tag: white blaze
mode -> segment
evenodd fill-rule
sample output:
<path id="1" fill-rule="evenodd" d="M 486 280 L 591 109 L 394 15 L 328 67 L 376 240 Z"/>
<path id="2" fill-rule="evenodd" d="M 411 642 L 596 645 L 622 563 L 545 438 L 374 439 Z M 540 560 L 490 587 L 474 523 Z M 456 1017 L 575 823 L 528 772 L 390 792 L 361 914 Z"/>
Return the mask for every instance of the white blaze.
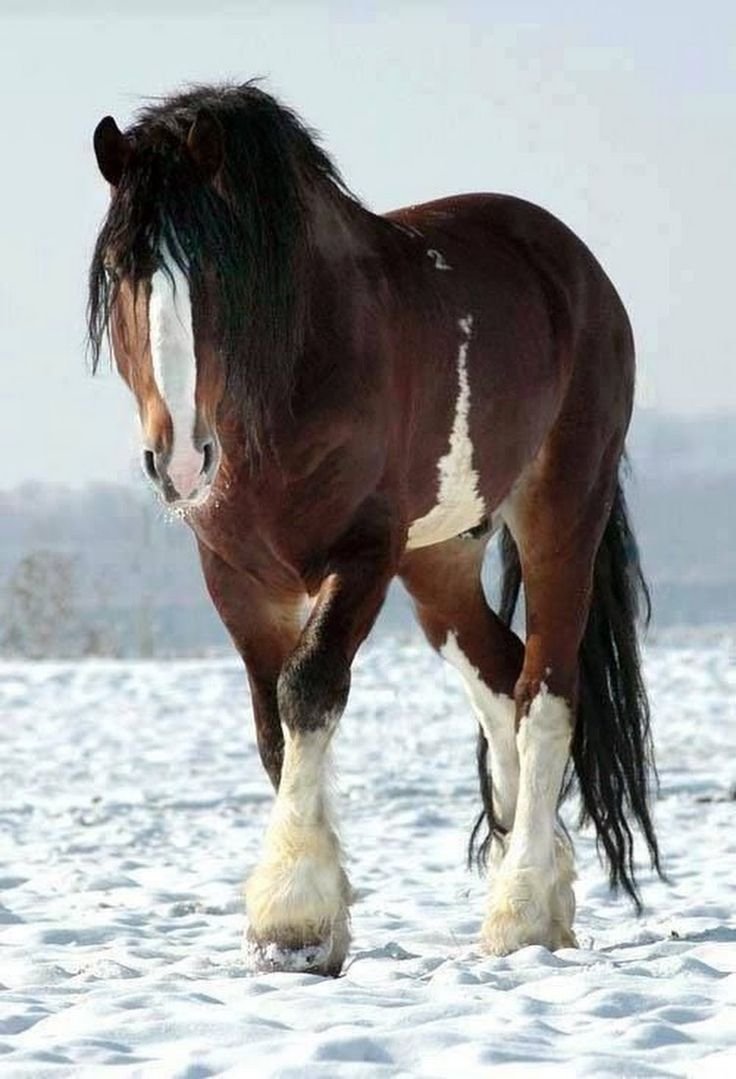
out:
<path id="1" fill-rule="evenodd" d="M 458 322 L 463 338 L 459 347 L 457 362 L 458 378 L 458 389 L 453 426 L 450 436 L 449 452 L 438 461 L 439 485 L 436 505 L 423 517 L 413 522 L 409 528 L 407 548 L 417 548 L 447 540 L 479 524 L 485 515 L 485 506 L 478 490 L 478 475 L 473 466 L 473 448 L 469 431 L 470 390 L 467 366 L 467 356 L 472 334 L 473 317 L 469 314 Z"/>
<path id="2" fill-rule="evenodd" d="M 149 326 L 153 373 L 159 393 L 170 414 L 173 431 L 173 443 L 168 473 L 178 493 L 185 499 L 196 487 L 203 460 L 194 443 L 194 430 L 196 414 L 195 392 L 197 374 L 189 284 L 185 275 L 168 253 L 164 252 L 162 258 L 163 266 L 152 275 L 149 308 Z"/>

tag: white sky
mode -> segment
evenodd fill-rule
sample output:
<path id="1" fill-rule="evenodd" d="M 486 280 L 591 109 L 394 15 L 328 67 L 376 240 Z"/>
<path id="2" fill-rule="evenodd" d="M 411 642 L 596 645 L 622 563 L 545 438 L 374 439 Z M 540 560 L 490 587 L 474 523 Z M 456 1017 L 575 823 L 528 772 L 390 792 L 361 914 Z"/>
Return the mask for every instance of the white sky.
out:
<path id="1" fill-rule="evenodd" d="M 128 479 L 137 456 L 132 408 L 123 385 L 110 372 L 92 380 L 85 369 L 83 324 L 87 262 L 107 196 L 90 148 L 97 119 L 111 111 L 124 126 L 141 100 L 190 82 L 267 75 L 269 87 L 319 130 L 351 187 L 377 210 L 461 191 L 498 190 L 524 195 L 557 213 L 590 244 L 622 294 L 634 323 L 640 360 L 640 404 L 683 413 L 736 410 L 736 212 L 736 4 L 725 2 L 585 2 L 327 3 L 215 3 L 203 17 L 186 17 L 205 8 L 204 1 L 47 4 L 0 0 L 0 245 L 0 448 L 0 487 L 33 478 L 79 482 L 92 478 Z"/>

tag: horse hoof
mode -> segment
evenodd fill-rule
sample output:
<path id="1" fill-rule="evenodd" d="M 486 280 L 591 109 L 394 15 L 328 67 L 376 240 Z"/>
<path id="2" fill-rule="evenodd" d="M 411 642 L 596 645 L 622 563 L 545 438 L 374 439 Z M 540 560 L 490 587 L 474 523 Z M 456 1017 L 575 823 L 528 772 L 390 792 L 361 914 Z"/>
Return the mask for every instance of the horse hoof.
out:
<path id="1" fill-rule="evenodd" d="M 481 934 L 481 944 L 483 951 L 490 955 L 499 957 L 506 956 L 528 945 L 542 943 L 537 939 L 538 935 L 528 923 L 519 920 L 509 911 L 497 911 L 490 914 L 483 923 Z"/>
<path id="2" fill-rule="evenodd" d="M 531 945 L 542 946 L 551 951 L 578 946 L 576 936 L 571 928 L 556 920 L 535 920 L 520 918 L 509 910 L 501 910 L 490 913 L 484 922 L 481 933 L 481 946 L 486 953 L 495 956 L 505 956 Z"/>
<path id="3" fill-rule="evenodd" d="M 557 934 L 555 938 L 556 942 L 550 950 L 558 950 L 564 948 L 579 948 L 577 937 L 572 928 L 564 925 L 556 925 L 555 928 Z"/>
<path id="4" fill-rule="evenodd" d="M 249 928 L 244 939 L 243 950 L 247 966 L 255 973 L 307 973 L 327 977 L 336 977 L 340 974 L 349 947 L 349 933 L 346 921 L 343 925 L 334 925 L 326 940 L 304 940 L 295 935 L 273 934 L 273 938 L 257 936 Z"/>

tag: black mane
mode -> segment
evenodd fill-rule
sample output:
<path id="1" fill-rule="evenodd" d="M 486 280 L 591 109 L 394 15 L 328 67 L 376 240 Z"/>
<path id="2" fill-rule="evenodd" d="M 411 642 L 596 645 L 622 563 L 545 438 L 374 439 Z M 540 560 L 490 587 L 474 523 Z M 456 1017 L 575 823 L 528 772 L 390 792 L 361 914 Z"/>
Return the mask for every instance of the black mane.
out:
<path id="1" fill-rule="evenodd" d="M 299 118 L 252 82 L 237 86 L 197 87 L 142 108 L 126 132 L 133 150 L 97 239 L 89 276 L 88 327 L 94 370 L 98 364 L 116 284 L 103 263 L 111 254 L 118 274 L 138 285 L 151 275 L 158 253 L 166 246 L 196 292 L 204 263 L 215 273 L 219 302 L 216 314 L 219 340 L 230 392 L 242 405 L 245 435 L 251 449 L 260 450 L 269 440 L 269 427 L 278 408 L 289 403 L 297 360 L 305 333 L 305 272 L 310 239 L 305 197 L 316 191 L 336 202 L 358 204 L 347 190 L 334 164 Z M 215 185 L 203 182 L 186 148 L 186 137 L 198 113 L 204 109 L 218 118 L 224 137 L 224 161 Z"/>

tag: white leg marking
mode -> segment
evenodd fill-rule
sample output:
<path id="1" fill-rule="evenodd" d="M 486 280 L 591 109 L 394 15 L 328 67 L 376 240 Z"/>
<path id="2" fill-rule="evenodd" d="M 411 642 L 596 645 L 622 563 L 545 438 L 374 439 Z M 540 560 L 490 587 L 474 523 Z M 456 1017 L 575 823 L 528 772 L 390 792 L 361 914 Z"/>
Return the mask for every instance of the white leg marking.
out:
<path id="1" fill-rule="evenodd" d="M 149 303 L 149 329 L 153 374 L 158 391 L 170 414 L 173 431 L 173 443 L 168 473 L 178 493 L 185 498 L 195 489 L 202 464 L 202 458 L 193 441 L 196 412 L 195 394 L 197 373 L 189 285 L 186 276 L 166 250 L 161 253 L 162 266 L 151 276 L 151 291 Z"/>
<path id="2" fill-rule="evenodd" d="M 575 875 L 572 852 L 566 839 L 555 831 L 557 804 L 568 756 L 572 729 L 570 708 L 564 699 L 550 695 L 543 686 L 521 724 L 517 739 L 520 761 L 520 780 L 514 827 L 508 842 L 506 856 L 491 884 L 490 908 L 482 930 L 483 943 L 492 954 L 503 955 L 529 944 L 541 944 L 552 949 L 575 945 L 572 923 L 575 903 L 571 885 Z"/>
<path id="3" fill-rule="evenodd" d="M 440 650 L 441 654 L 461 675 L 475 714 L 485 734 L 490 749 L 494 812 L 499 823 L 510 832 L 514 822 L 519 783 L 519 760 L 516 742 L 515 719 L 515 702 L 507 695 L 493 692 L 482 679 L 479 671 L 472 665 L 459 647 L 456 634 L 450 631 L 445 643 Z"/>
<path id="4" fill-rule="evenodd" d="M 261 861 L 246 885 L 246 903 L 250 926 L 247 947 L 257 964 L 285 969 L 339 968 L 349 945 L 348 910 L 351 889 L 340 863 L 340 845 L 330 814 L 327 782 L 329 729 L 292 733 L 285 728 L 285 752 L 280 786 L 267 832 Z"/>
<path id="5" fill-rule="evenodd" d="M 473 447 L 469 432 L 470 388 L 467 367 L 467 357 L 472 335 L 473 317 L 469 314 L 458 322 L 462 337 L 457 356 L 458 388 L 453 426 L 450 435 L 449 452 L 438 461 L 439 486 L 436 505 L 423 517 L 413 522 L 408 530 L 407 548 L 412 549 L 440 542 L 475 527 L 485 516 L 485 506 L 478 489 L 478 475 L 473 465 Z"/>

